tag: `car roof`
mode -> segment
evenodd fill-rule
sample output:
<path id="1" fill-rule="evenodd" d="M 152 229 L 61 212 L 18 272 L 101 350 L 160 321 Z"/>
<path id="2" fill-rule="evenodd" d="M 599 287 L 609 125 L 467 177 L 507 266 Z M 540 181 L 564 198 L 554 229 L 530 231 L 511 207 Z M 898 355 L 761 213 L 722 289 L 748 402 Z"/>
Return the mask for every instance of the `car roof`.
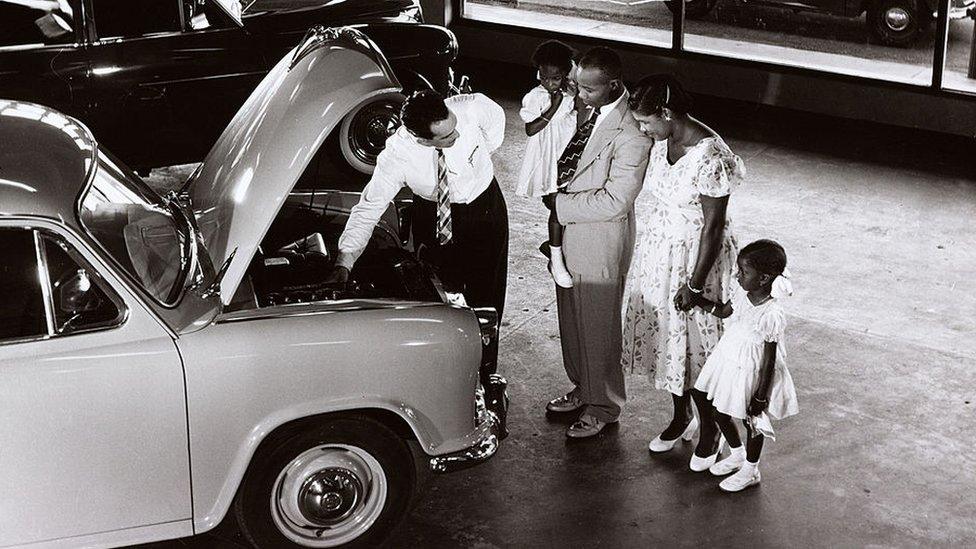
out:
<path id="1" fill-rule="evenodd" d="M 74 224 L 76 199 L 87 181 L 93 168 L 97 145 L 89 130 L 79 122 L 52 109 L 32 103 L 0 99 L 0 216 L 37 216 L 58 219 Z"/>

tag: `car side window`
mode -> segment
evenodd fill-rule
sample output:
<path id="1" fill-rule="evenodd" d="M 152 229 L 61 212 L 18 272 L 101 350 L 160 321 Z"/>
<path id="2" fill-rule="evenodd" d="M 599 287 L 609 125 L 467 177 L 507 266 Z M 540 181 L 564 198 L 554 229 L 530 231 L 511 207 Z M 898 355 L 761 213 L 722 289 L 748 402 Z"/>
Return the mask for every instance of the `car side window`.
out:
<path id="1" fill-rule="evenodd" d="M 121 300 L 111 289 L 82 259 L 80 255 L 60 239 L 48 234 L 41 234 L 42 256 L 46 270 L 47 280 L 50 290 L 50 307 L 52 311 L 54 334 L 58 335 L 109 327 L 117 325 L 124 319 L 124 306 Z"/>
<path id="2" fill-rule="evenodd" d="M 181 0 L 93 0 L 93 17 L 97 33 L 100 39 L 113 38 L 129 38 L 158 33 L 177 32 L 181 31 L 181 18 L 180 14 Z"/>
<path id="3" fill-rule="evenodd" d="M 183 17 L 186 31 L 194 31 L 208 29 L 234 28 L 236 26 L 232 20 L 217 6 L 213 0 L 182 0 Z"/>
<path id="4" fill-rule="evenodd" d="M 74 43 L 75 39 L 73 10 L 67 0 L 36 0 L 32 2 L 12 2 L 0 0 L 0 47 L 30 45 L 48 45 Z"/>
<path id="5" fill-rule="evenodd" d="M 0 297 L 0 342 L 44 336 L 48 335 L 45 301 L 38 275 L 38 262 L 33 231 L 22 229 L 14 229 L 2 228 L 0 232 L 0 272 L 0 286 L 4 294 Z"/>

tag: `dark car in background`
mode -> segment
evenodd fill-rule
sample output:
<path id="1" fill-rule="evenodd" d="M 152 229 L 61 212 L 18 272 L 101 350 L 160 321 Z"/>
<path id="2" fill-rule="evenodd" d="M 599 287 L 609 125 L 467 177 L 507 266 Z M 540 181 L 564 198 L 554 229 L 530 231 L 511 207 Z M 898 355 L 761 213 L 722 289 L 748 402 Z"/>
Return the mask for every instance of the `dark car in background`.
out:
<path id="1" fill-rule="evenodd" d="M 906 47 L 913 44 L 920 32 L 924 31 L 934 20 L 937 15 L 939 0 L 736 0 L 742 4 L 770 6 L 799 11 L 811 11 L 846 17 L 858 17 L 866 13 L 866 26 L 873 39 L 883 45 Z M 720 0 L 685 0 L 686 16 L 690 18 L 704 18 Z M 949 19 L 960 19 L 969 16 L 969 10 L 976 4 L 976 0 L 950 0 Z M 676 6 L 675 2 L 669 1 L 665 3 L 673 12 Z"/>
<path id="2" fill-rule="evenodd" d="M 443 27 L 424 24 L 419 0 L 252 0 L 242 5 L 238 0 L 0 0 L 0 97 L 38 102 L 80 119 L 127 164 L 145 173 L 149 168 L 200 161 L 265 73 L 315 25 L 352 25 L 365 33 L 383 51 L 404 91 L 430 86 L 446 94 L 451 83 L 450 66 L 458 53 L 455 36 Z M 386 93 L 364 99 L 331 135 L 320 155 L 355 178 L 370 172 L 389 132 L 396 128 L 402 94 Z"/>

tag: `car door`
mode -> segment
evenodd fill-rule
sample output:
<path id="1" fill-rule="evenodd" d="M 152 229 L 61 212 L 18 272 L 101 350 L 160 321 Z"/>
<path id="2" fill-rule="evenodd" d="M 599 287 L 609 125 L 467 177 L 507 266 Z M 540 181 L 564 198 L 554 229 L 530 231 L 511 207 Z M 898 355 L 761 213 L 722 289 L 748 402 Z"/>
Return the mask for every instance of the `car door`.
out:
<path id="1" fill-rule="evenodd" d="M 92 66 L 90 88 L 98 123 L 92 130 L 98 139 L 130 166 L 144 168 L 202 160 L 223 129 L 269 69 L 258 42 L 210 0 L 86 0 L 90 5 L 95 34 L 90 53 Z"/>
<path id="2" fill-rule="evenodd" d="M 169 537 L 192 534 L 189 465 L 183 368 L 175 343 L 165 328 L 114 278 L 87 252 L 83 255 L 78 241 L 38 225 L 6 220 L 0 223 L 0 286 L 5 294 L 0 303 L 0 492 L 0 547 L 73 537 L 79 545 L 147 539 L 154 528 Z"/>
<path id="3" fill-rule="evenodd" d="M 86 80 L 88 67 L 83 37 L 84 31 L 80 0 L 67 0 L 29 3 L 0 0 L 0 98 L 31 101 L 49 106 L 76 117 L 84 118 L 86 103 L 76 93 Z"/>

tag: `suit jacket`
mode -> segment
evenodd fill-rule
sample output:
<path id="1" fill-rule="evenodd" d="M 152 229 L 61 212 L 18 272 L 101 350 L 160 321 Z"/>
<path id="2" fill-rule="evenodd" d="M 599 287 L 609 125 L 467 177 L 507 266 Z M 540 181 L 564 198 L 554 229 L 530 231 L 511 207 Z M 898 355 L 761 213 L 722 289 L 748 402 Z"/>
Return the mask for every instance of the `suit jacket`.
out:
<path id="1" fill-rule="evenodd" d="M 627 104 L 628 95 L 625 91 L 625 96 L 595 130 L 584 149 L 575 174 L 566 187 L 567 192 L 556 194 L 556 209 L 559 222 L 565 225 L 562 249 L 568 271 L 588 277 L 613 278 L 625 276 L 631 262 L 636 236 L 634 203 L 641 190 L 653 140 L 642 134 Z"/>

